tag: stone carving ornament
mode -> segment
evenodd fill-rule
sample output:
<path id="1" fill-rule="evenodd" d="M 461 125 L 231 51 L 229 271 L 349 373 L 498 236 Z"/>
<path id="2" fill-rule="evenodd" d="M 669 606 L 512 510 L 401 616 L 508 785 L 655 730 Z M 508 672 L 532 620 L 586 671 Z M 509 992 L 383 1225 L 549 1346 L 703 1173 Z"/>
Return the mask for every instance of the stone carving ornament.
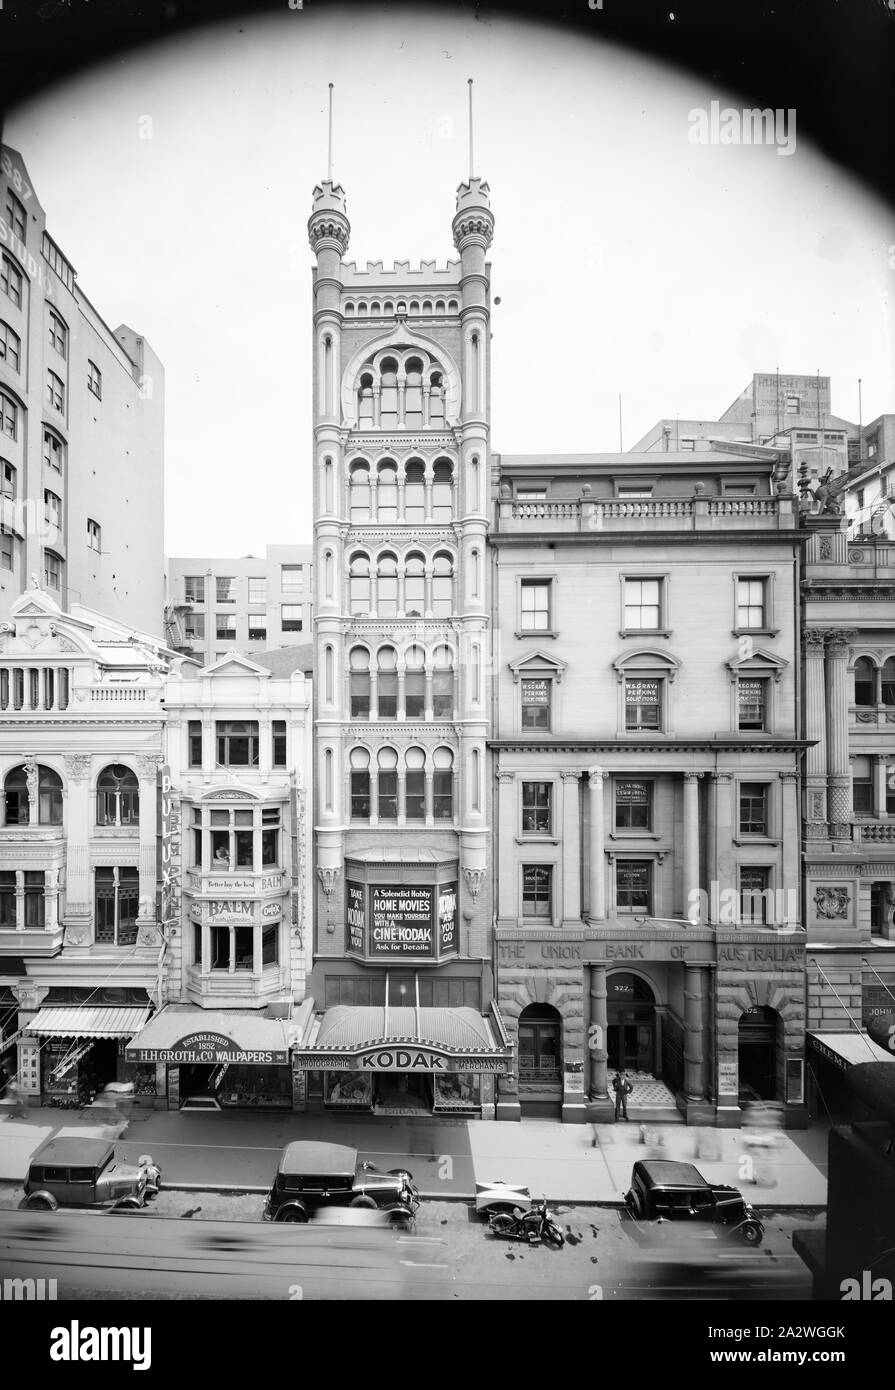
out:
<path id="1" fill-rule="evenodd" d="M 848 887 L 819 887 L 815 890 L 814 901 L 818 916 L 827 919 L 843 919 L 847 917 L 850 898 Z"/>
<path id="2" fill-rule="evenodd" d="M 85 780 L 89 776 L 91 761 L 91 756 L 87 754 L 67 754 L 64 759 L 67 774 L 70 780 L 76 782 Z"/>

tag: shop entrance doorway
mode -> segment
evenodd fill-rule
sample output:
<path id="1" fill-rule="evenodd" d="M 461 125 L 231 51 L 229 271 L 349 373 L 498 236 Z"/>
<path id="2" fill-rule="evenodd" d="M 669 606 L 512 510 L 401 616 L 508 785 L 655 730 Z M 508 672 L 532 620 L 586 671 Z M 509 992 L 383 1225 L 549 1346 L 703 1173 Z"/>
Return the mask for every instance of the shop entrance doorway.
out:
<path id="1" fill-rule="evenodd" d="M 217 1110 L 221 1108 L 214 1094 L 214 1074 L 221 1069 L 209 1064 L 191 1064 L 182 1066 L 180 1070 L 180 1109 Z"/>
<path id="2" fill-rule="evenodd" d="M 779 1017 L 775 1010 L 757 1005 L 742 1014 L 739 1021 L 738 1053 L 740 1102 L 759 1100 L 773 1100 L 777 1098 L 777 1037 Z"/>
<path id="3" fill-rule="evenodd" d="M 623 1069 L 637 1073 L 653 1073 L 655 1065 L 655 999 L 652 991 L 645 981 L 627 971 L 609 975 L 607 982 L 607 1043 L 608 1065 L 611 1072 Z"/>
<path id="4" fill-rule="evenodd" d="M 374 1110 L 380 1113 L 431 1113 L 434 1105 L 433 1085 L 430 1077 L 419 1074 L 392 1072 L 384 1072 L 375 1076 L 373 1094 Z"/>

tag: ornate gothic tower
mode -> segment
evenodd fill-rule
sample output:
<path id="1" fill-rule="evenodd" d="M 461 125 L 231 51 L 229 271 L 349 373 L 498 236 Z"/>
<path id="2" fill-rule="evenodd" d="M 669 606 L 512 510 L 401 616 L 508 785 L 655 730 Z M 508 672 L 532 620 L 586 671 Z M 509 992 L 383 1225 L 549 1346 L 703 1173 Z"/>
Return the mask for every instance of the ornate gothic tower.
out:
<path id="1" fill-rule="evenodd" d="M 444 266 L 345 262 L 350 230 L 343 188 L 327 180 L 315 189 L 308 236 L 317 261 L 314 277 L 314 366 L 317 919 L 314 968 L 309 989 L 318 1008 L 388 1006 L 399 1035 L 419 1037 L 419 1009 L 459 1009 L 467 1024 L 481 1026 L 480 1051 L 501 1042 L 502 1024 L 486 1019 L 492 996 L 487 751 L 489 696 L 489 584 L 486 560 L 489 462 L 489 264 L 484 260 L 494 232 L 486 182 L 473 178 L 458 189 L 452 237 L 461 258 Z M 437 1074 L 420 1079 L 395 1071 L 354 1087 L 354 1102 L 392 1109 L 451 1108 Z M 493 1078 L 481 1064 L 453 1107 L 493 1114 Z M 308 1103 L 338 1104 L 344 1088 L 326 1071 L 309 1078 Z M 416 1032 L 411 1026 L 401 1007 L 416 1009 Z"/>

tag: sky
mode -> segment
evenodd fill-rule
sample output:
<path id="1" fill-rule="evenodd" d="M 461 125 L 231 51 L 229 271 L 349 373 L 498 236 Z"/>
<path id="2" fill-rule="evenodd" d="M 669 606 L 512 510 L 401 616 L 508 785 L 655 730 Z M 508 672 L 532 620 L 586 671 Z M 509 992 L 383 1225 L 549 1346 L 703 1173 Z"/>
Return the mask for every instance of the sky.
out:
<path id="1" fill-rule="evenodd" d="M 613 451 L 619 447 L 619 393 L 622 398 L 622 443 L 627 449 L 661 417 L 716 419 L 758 371 L 831 376 L 833 412 L 857 420 L 860 376 L 864 423 L 895 408 L 895 319 L 892 290 L 895 213 L 817 151 L 795 125 L 795 151 L 784 155 L 773 145 L 691 143 L 693 110 L 742 109 L 748 99 L 614 45 L 505 15 L 477 21 L 453 10 L 396 14 L 372 2 L 366 10 L 312 7 L 228 22 L 125 55 L 7 114 L 5 141 L 21 152 L 54 238 L 74 265 L 85 292 L 113 330 L 123 321 L 148 339 L 166 371 L 166 548 L 168 555 L 262 555 L 266 545 L 311 541 L 311 257 L 306 228 L 313 188 L 326 174 L 327 82 L 334 82 L 334 178 L 345 187 L 352 230 L 347 260 L 456 260 L 450 233 L 457 185 L 468 176 L 467 78 L 475 80 L 475 173 L 488 180 L 496 222 L 492 274 L 492 448 L 508 453 Z"/>

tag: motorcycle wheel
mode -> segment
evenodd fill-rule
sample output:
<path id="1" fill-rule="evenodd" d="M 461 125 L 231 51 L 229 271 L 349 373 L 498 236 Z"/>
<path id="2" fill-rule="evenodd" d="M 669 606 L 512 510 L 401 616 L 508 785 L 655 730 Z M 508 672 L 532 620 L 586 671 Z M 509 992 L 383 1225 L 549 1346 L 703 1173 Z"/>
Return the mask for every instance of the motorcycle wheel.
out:
<path id="1" fill-rule="evenodd" d="M 545 1224 L 543 1233 L 546 1239 L 560 1248 L 564 1245 L 564 1234 L 560 1228 L 553 1223 L 549 1222 Z"/>
<path id="2" fill-rule="evenodd" d="M 508 1236 L 515 1233 L 516 1225 L 515 1219 L 509 1214 L 504 1213 L 500 1213 L 491 1217 L 489 1221 L 489 1227 L 494 1234 L 501 1236 Z"/>

